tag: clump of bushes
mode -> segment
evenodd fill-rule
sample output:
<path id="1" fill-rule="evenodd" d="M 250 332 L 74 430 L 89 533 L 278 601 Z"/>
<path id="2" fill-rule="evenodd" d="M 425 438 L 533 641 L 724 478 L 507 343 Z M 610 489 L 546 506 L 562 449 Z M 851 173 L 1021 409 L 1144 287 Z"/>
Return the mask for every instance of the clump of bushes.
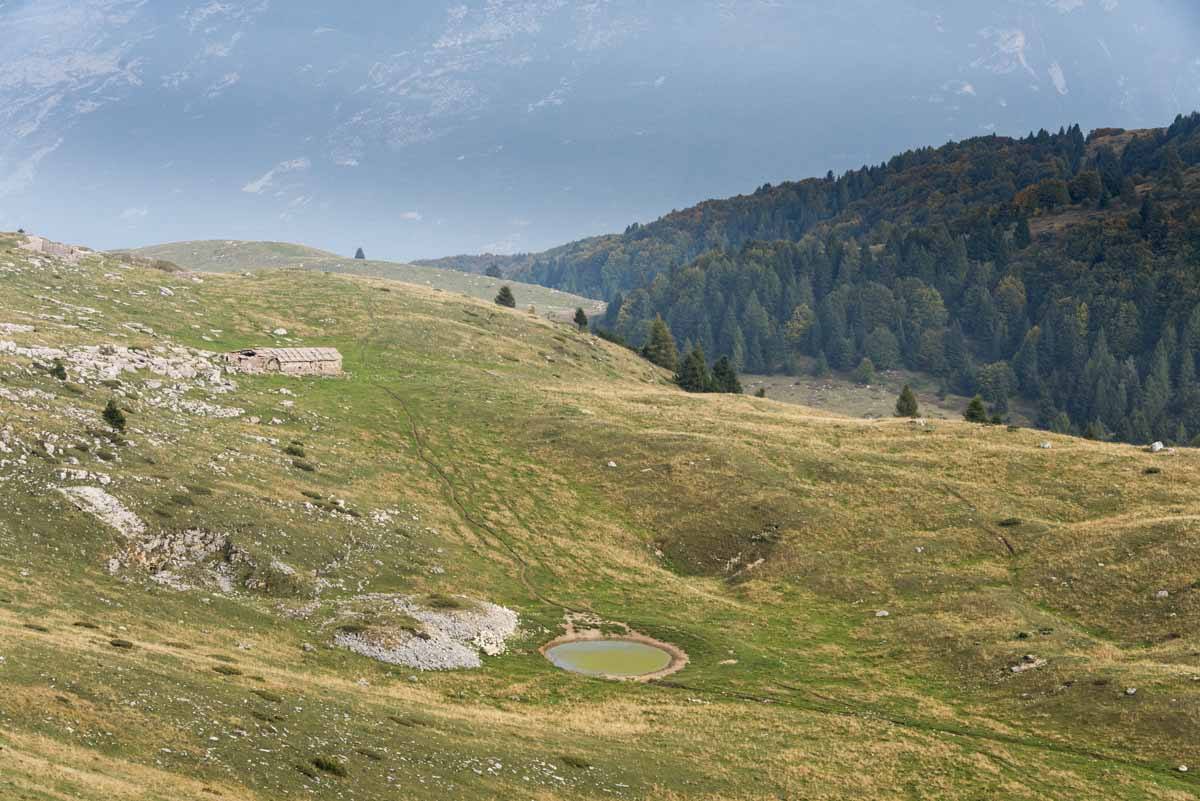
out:
<path id="1" fill-rule="evenodd" d="M 295 468 L 305 472 L 316 472 L 317 469 L 315 465 L 310 462 L 298 458 L 293 460 L 292 464 Z"/>
<path id="2" fill-rule="evenodd" d="M 306 456 L 306 452 L 303 446 L 299 443 L 293 442 L 286 447 L 284 451 L 287 455 L 302 458 Z"/>
<path id="3" fill-rule="evenodd" d="M 1014 517 L 1011 517 L 1000 520 L 998 523 L 999 526 L 1009 528 L 1018 526 L 1022 523 L 1021 519 Z"/>
<path id="4" fill-rule="evenodd" d="M 271 691 L 263 689 L 252 689 L 251 692 L 266 701 L 273 703 L 283 703 L 283 697 Z"/>
<path id="5" fill-rule="evenodd" d="M 243 674 L 241 670 L 233 666 L 221 664 L 223 665 L 217 665 L 212 667 L 212 670 L 217 673 L 226 676 L 239 676 Z"/>
<path id="6" fill-rule="evenodd" d="M 582 758 L 572 755 L 560 755 L 559 758 L 562 763 L 569 767 L 581 770 L 587 770 L 592 767 L 591 763 Z"/>
<path id="7" fill-rule="evenodd" d="M 115 648 L 126 650 L 130 650 L 134 648 L 134 644 L 128 640 L 120 639 L 110 640 L 110 645 Z"/>

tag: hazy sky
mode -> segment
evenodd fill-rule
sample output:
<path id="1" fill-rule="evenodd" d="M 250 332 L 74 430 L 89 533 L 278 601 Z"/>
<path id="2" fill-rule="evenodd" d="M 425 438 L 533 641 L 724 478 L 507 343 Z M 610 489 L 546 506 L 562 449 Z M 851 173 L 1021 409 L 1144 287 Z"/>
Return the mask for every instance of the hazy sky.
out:
<path id="1" fill-rule="evenodd" d="M 372 257 L 405 259 L 467 252 L 537 250 L 589 234 L 616 231 L 706 198 L 754 190 L 755 186 L 878 162 L 902 149 L 997 131 L 1008 135 L 1065 125 L 1137 127 L 1168 124 L 1175 114 L 1200 109 L 1200 10 L 1183 0 L 477 0 L 454 2 L 272 0 L 0 0 L 0 229 L 26 228 L 60 239 L 104 248 L 198 238 L 294 240 L 348 253 L 361 244 Z"/>

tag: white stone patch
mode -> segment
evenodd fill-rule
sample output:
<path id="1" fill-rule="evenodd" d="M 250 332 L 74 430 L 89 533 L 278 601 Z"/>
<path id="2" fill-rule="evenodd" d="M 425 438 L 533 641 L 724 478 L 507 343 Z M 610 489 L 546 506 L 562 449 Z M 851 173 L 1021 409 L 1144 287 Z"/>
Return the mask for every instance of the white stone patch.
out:
<path id="1" fill-rule="evenodd" d="M 372 601 L 405 614 L 423 624 L 422 635 L 405 634 L 385 643 L 372 641 L 368 636 L 358 633 L 339 632 L 335 637 L 335 644 L 367 657 L 391 664 L 402 665 L 423 671 L 481 668 L 480 653 L 491 656 L 502 654 L 506 649 L 507 639 L 517 632 L 519 619 L 516 612 L 501 606 L 485 602 L 473 602 L 469 608 L 454 610 L 436 610 L 424 608 L 407 597 L 383 595 L 359 596 L 356 601 Z"/>
<path id="2" fill-rule="evenodd" d="M 59 489 L 77 508 L 96 517 L 128 538 L 139 537 L 145 534 L 145 524 L 118 500 L 103 490 L 95 487 L 71 487 Z"/>

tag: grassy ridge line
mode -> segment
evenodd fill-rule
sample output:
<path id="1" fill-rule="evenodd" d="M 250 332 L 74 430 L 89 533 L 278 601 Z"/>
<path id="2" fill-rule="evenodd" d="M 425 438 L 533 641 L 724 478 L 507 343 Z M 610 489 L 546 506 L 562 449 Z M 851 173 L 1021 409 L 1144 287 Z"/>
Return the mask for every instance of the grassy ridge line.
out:
<path id="1" fill-rule="evenodd" d="M 511 286 L 521 308 L 533 305 L 539 312 L 567 320 L 576 308 L 584 308 L 589 317 L 602 313 L 605 307 L 603 302 L 534 284 L 494 279 L 487 276 L 431 266 L 384 261 L 351 259 L 305 246 L 285 243 L 212 240 L 163 244 L 131 250 L 135 255 L 168 260 L 188 269 L 207 272 L 239 272 L 263 269 L 300 269 L 386 279 L 452 292 L 491 302 L 503 284 Z"/>

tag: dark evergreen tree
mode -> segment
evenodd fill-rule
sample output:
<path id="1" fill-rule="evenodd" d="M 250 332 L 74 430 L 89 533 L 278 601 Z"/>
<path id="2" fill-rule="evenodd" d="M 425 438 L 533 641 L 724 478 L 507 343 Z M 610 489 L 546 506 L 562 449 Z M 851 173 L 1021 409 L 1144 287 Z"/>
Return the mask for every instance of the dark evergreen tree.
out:
<path id="1" fill-rule="evenodd" d="M 742 394 L 743 389 L 736 371 L 729 357 L 723 355 L 714 365 L 712 371 L 712 378 L 715 391 L 724 393 L 737 394 Z"/>
<path id="2" fill-rule="evenodd" d="M 642 356 L 657 365 L 666 369 L 674 371 L 678 368 L 679 363 L 677 346 L 669 328 L 661 317 L 656 317 L 651 326 L 650 335 L 642 351 Z"/>
<path id="3" fill-rule="evenodd" d="M 365 260 L 366 258 L 363 248 L 359 247 L 356 252 L 354 258 L 357 260 Z"/>
<path id="4" fill-rule="evenodd" d="M 919 407 L 917 399 L 910 386 L 905 384 L 896 403 L 896 415 L 900 417 L 915 418 L 919 416 Z"/>
<path id="5" fill-rule="evenodd" d="M 584 331 L 588 329 L 589 321 L 587 315 L 582 308 L 577 308 L 574 315 L 574 323 L 580 331 Z"/>
<path id="6" fill-rule="evenodd" d="M 989 422 L 989 418 L 981 396 L 976 395 L 969 403 L 964 414 L 964 419 L 969 422 L 976 423 L 985 423 Z"/>
<path id="7" fill-rule="evenodd" d="M 675 376 L 675 382 L 686 391 L 695 393 L 710 392 L 714 389 L 713 378 L 709 370 L 703 350 L 700 346 L 694 346 L 688 353 Z"/>
<path id="8" fill-rule="evenodd" d="M 486 276 L 498 279 L 502 278 L 503 274 L 501 269 L 497 264 L 493 263 L 488 266 L 485 271 Z"/>
<path id="9" fill-rule="evenodd" d="M 55 358 L 50 369 L 50 374 L 55 378 L 61 381 L 66 381 L 68 376 L 66 370 L 64 362 L 61 358 Z"/>
<path id="10" fill-rule="evenodd" d="M 515 308 L 517 304 L 515 296 L 511 289 L 508 285 L 504 285 L 500 289 L 495 299 L 497 305 L 509 308 Z"/>

